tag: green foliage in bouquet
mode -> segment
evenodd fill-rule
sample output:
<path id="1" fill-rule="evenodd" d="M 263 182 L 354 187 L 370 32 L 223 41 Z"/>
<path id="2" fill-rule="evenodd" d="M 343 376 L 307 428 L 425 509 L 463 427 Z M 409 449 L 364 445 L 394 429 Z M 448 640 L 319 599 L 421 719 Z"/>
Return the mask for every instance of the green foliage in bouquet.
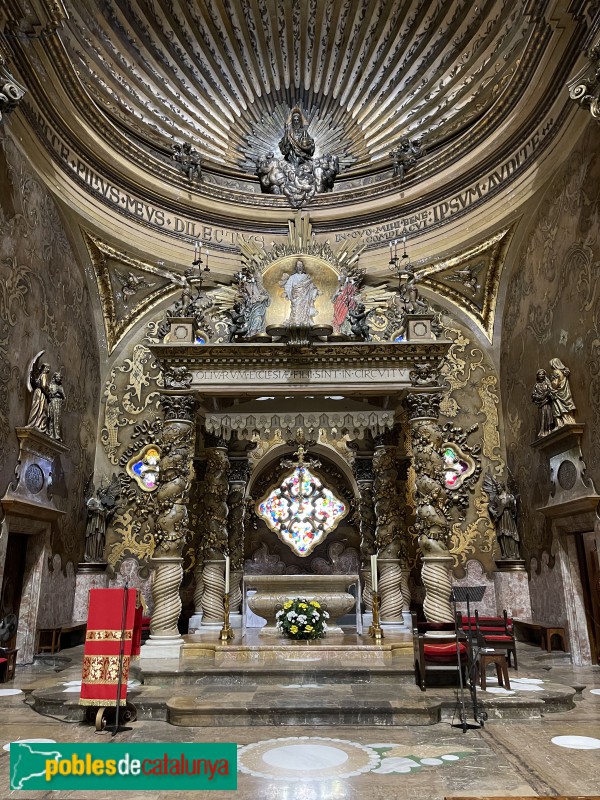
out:
<path id="1" fill-rule="evenodd" d="M 276 627 L 290 638 L 303 640 L 320 638 L 325 635 L 327 628 L 326 620 L 330 617 L 328 612 L 323 609 L 318 601 L 301 598 L 295 598 L 284 603 L 282 608 L 276 613 Z"/>

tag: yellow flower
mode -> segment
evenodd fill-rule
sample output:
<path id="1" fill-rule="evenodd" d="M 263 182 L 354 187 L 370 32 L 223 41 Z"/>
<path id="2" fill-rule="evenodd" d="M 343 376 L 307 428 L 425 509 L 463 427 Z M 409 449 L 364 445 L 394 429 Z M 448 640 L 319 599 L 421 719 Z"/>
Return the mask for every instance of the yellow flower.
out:
<path id="1" fill-rule="evenodd" d="M 295 634 L 299 631 L 298 626 L 294 625 L 293 624 L 290 628 L 290 632 L 293 634 Z"/>
<path id="2" fill-rule="evenodd" d="M 283 604 L 283 608 L 287 610 L 288 609 L 292 606 L 292 601 L 287 601 L 287 602 Z"/>
<path id="3" fill-rule="evenodd" d="M 304 610 L 308 608 L 308 605 L 305 603 L 299 603 L 299 608 Z"/>
<path id="4" fill-rule="evenodd" d="M 320 604 L 315 600 L 311 601 L 310 600 L 310 605 L 314 607 L 315 608 L 320 608 Z"/>
<path id="5" fill-rule="evenodd" d="M 307 625 L 306 624 L 305 629 L 306 632 L 310 632 L 314 630 L 314 629 L 312 625 Z"/>

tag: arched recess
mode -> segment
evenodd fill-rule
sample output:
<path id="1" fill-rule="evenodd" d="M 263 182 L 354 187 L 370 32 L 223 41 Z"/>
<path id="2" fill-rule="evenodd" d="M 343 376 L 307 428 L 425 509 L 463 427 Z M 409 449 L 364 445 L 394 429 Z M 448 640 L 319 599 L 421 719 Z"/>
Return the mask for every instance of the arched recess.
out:
<path id="1" fill-rule="evenodd" d="M 245 572 L 253 574 L 310 574 L 355 573 L 359 570 L 360 537 L 358 527 L 354 519 L 354 504 L 357 488 L 350 464 L 332 447 L 325 444 L 319 444 L 309 447 L 306 460 L 313 458 L 321 462 L 321 466 L 311 470 L 347 505 L 348 512 L 342 521 L 307 556 L 299 556 L 273 532 L 255 512 L 256 503 L 273 487 L 286 472 L 286 467 L 280 466 L 280 459 L 285 458 L 292 460 L 296 449 L 293 445 L 281 444 L 273 447 L 259 459 L 253 469 L 248 485 L 247 498 L 252 510 L 246 532 L 245 559 Z"/>

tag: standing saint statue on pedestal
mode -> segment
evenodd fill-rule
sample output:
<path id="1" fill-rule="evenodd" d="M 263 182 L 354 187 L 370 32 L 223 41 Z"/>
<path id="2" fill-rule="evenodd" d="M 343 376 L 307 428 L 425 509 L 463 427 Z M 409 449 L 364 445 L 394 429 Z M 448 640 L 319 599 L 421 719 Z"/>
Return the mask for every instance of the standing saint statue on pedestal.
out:
<path id="1" fill-rule="evenodd" d="M 575 420 L 571 412 L 577 410 L 573 401 L 568 379 L 570 374 L 569 370 L 562 362 L 559 358 L 554 358 L 549 362 L 552 369 L 550 376 L 550 383 L 552 387 L 552 410 L 556 427 L 561 427 L 567 424 L 575 424 Z"/>
<path id="2" fill-rule="evenodd" d="M 60 372 L 55 372 L 53 375 L 47 390 L 48 404 L 48 413 L 47 432 L 49 436 L 58 441 L 62 441 L 62 431 L 61 427 L 62 417 L 62 407 L 66 400 L 64 389 L 62 385 L 62 376 Z"/>
<path id="3" fill-rule="evenodd" d="M 498 481 L 495 477 L 488 473 L 484 479 L 482 488 L 489 495 L 488 512 L 495 525 L 497 541 L 500 547 L 502 559 L 520 559 L 519 546 L 519 536 L 517 526 L 517 495 L 509 489 L 507 485 Z"/>
<path id="4" fill-rule="evenodd" d="M 39 360 L 45 351 L 43 349 L 32 359 L 29 365 L 27 375 L 27 387 L 29 391 L 33 393 L 29 415 L 26 427 L 30 428 L 34 428 L 45 433 L 47 431 L 48 415 L 48 401 L 47 392 L 49 379 L 50 365 L 46 363 L 39 363 Z"/>
<path id="5" fill-rule="evenodd" d="M 553 430 L 555 426 L 554 417 L 552 409 L 552 396 L 553 392 L 551 383 L 547 376 L 546 370 L 541 369 L 537 371 L 536 380 L 532 393 L 532 401 L 539 407 L 539 426 L 538 437 L 544 436 Z"/>
<path id="6" fill-rule="evenodd" d="M 289 300 L 291 305 L 290 314 L 285 324 L 289 326 L 309 326 L 313 324 L 313 318 L 317 313 L 315 302 L 319 292 L 310 275 L 306 273 L 303 260 L 297 259 L 294 272 L 290 275 L 284 273 L 280 282 L 284 292 L 285 297 Z"/>
<path id="7" fill-rule="evenodd" d="M 90 478 L 89 486 L 89 493 L 86 503 L 87 513 L 88 513 L 85 538 L 85 550 L 84 561 L 90 563 L 103 563 L 106 532 L 107 525 L 116 509 L 116 503 L 120 494 L 120 485 L 117 477 L 114 473 L 110 482 L 105 477 L 102 481 L 96 492 Z"/>

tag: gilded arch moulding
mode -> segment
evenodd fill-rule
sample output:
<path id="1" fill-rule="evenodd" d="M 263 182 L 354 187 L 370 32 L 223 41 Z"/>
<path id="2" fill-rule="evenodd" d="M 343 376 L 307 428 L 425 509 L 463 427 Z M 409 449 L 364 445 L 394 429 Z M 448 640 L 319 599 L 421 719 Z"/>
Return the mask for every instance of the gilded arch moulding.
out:
<path id="1" fill-rule="evenodd" d="M 88 251 L 93 268 L 98 288 L 109 355 L 140 319 L 155 307 L 163 299 L 174 292 L 178 285 L 178 278 L 168 271 L 132 257 L 114 248 L 81 228 L 82 235 Z"/>
<path id="2" fill-rule="evenodd" d="M 488 340 L 492 342 L 498 289 L 505 259 L 516 225 L 503 229 L 481 242 L 451 257 L 417 268 L 416 273 L 420 284 L 458 306 L 483 332 Z"/>

